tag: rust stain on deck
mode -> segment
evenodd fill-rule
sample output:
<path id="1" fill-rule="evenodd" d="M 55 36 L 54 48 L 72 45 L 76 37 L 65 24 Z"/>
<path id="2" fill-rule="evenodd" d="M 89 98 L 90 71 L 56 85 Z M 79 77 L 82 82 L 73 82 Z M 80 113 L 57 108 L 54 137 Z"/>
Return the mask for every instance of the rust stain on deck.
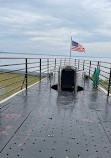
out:
<path id="1" fill-rule="evenodd" d="M 90 123 L 94 121 L 87 119 L 82 119 L 83 122 L 90 122 Z"/>
<path id="2" fill-rule="evenodd" d="M 1 132 L 0 131 L 0 135 L 8 135 L 8 131 L 6 130 Z"/>
<path id="3" fill-rule="evenodd" d="M 9 119 L 20 118 L 21 114 L 7 114 L 6 113 L 5 118 Z"/>
<path id="4" fill-rule="evenodd" d="M 8 135 L 10 130 L 12 129 L 12 126 L 6 126 L 5 128 L 6 130 L 0 132 L 0 135 Z"/>
<path id="5" fill-rule="evenodd" d="M 20 147 L 24 144 L 21 143 L 17 145 L 19 146 L 17 147 Z"/>

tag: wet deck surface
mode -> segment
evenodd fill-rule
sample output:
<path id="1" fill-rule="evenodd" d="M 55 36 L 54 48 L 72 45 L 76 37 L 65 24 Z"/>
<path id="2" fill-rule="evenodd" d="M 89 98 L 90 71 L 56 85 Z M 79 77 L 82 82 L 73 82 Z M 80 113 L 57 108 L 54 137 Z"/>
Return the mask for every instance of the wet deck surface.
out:
<path id="1" fill-rule="evenodd" d="M 92 88 L 92 83 L 89 81 L 86 82 L 84 91 L 81 91 L 76 94 L 68 92 L 63 92 L 58 94 L 58 92 L 50 88 L 50 86 L 46 79 L 40 84 L 38 84 L 28 89 L 27 95 L 25 91 L 17 95 L 2 105 L 4 107 L 0 109 L 0 157 L 3 158 L 111 158 L 111 98 L 107 99 L 107 96 L 102 92 L 98 90 Z M 83 85 L 82 81 L 79 85 Z"/>

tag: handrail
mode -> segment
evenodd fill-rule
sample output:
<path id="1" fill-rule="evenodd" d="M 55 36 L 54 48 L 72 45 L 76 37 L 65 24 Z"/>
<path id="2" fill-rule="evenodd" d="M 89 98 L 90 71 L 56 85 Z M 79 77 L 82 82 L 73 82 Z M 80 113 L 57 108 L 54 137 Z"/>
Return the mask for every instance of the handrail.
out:
<path id="1" fill-rule="evenodd" d="M 37 79 L 40 79 L 40 82 L 42 77 L 48 76 L 49 73 L 53 71 L 55 71 L 55 67 L 57 69 L 60 67 L 58 66 L 63 66 L 68 63 L 72 63 L 73 65 L 74 66 L 78 68 L 78 72 L 80 69 L 85 71 L 87 75 L 92 76 L 95 68 L 96 68 L 99 63 L 100 69 L 100 80 L 103 82 L 101 83 L 105 89 L 107 89 L 108 96 L 111 91 L 110 89 L 111 85 L 111 63 L 107 62 L 99 61 L 86 60 L 82 59 L 68 58 L 14 58 L 0 57 L 0 60 L 3 60 L 2 64 L 0 64 L 0 77 L 1 75 L 0 82 L 0 88 L 6 90 L 6 92 L 2 94 L 1 95 L 2 91 L 0 92 L 1 96 L 7 97 L 10 93 L 16 89 L 21 88 L 22 88 L 24 85 L 27 90 L 27 88 L 32 82 L 32 80 L 36 82 Z M 8 67 L 7 69 L 3 69 L 6 67 Z M 22 81 L 23 81 L 22 85 L 20 85 Z M 8 89 L 8 87 L 11 87 L 11 89 Z M 109 78 L 108 76 L 109 74 Z M 107 82 L 106 80 L 107 78 Z"/>

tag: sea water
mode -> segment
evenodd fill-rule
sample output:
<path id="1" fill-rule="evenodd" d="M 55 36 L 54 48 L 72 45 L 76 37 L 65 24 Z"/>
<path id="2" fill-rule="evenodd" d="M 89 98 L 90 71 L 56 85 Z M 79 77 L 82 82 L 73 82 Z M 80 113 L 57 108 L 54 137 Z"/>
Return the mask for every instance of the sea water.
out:
<path id="1" fill-rule="evenodd" d="M 25 59 L 18 59 L 21 58 L 34 58 L 32 59 L 28 59 L 28 63 L 34 62 L 32 63 L 34 64 L 28 64 L 28 72 L 35 72 L 33 71 L 39 72 L 40 70 L 40 64 L 39 62 L 41 57 L 42 61 L 42 72 L 47 72 L 47 58 L 49 58 L 51 59 L 49 60 L 53 62 L 51 63 L 50 61 L 50 66 L 53 68 L 55 63 L 54 59 L 57 58 L 58 60 L 58 65 L 60 62 L 60 58 L 69 58 L 69 56 L 65 56 L 43 55 L 39 55 L 17 54 L 10 54 L 0 53 L 0 57 L 2 58 L 6 57 L 9 58 L 19 58 L 17 59 L 0 59 L 0 70 L 7 72 L 7 70 L 19 70 L 20 68 L 20 73 L 25 71 Z M 89 66 L 89 62 L 92 61 L 96 64 L 94 65 L 96 66 L 92 65 L 91 70 L 92 74 L 94 70 L 97 66 L 97 62 L 100 61 L 101 69 L 101 74 L 102 79 L 109 78 L 109 74 L 111 65 L 111 58 L 99 57 L 90 57 L 78 56 L 74 56 L 71 58 L 79 60 L 80 58 L 81 64 L 80 62 L 81 68 L 82 70 L 83 66 L 83 60 L 85 60 L 87 65 Z M 89 73 L 89 67 L 85 67 L 87 74 Z M 8 64 L 12 64 L 12 65 L 13 66 L 6 66 L 2 67 L 2 65 L 6 65 Z M 62 60 L 62 61 L 64 65 L 65 59 Z M 13 64 L 21 64 L 19 65 L 13 65 Z M 19 71 L 18 71 L 15 73 L 19 73 Z M 74 64 L 73 62 L 72 66 Z M 78 63 L 77 64 L 78 66 Z M 104 76 L 106 77 L 103 77 Z"/>

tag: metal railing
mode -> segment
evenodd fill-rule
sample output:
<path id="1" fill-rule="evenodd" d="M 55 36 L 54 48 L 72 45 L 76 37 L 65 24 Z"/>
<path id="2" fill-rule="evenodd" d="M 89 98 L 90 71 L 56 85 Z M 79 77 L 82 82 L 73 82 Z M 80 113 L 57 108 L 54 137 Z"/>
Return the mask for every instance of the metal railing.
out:
<path id="1" fill-rule="evenodd" d="M 66 64 L 66 62 L 70 62 L 68 58 L 61 59 L 57 58 L 56 59 L 52 58 L 0 58 L 0 100 L 1 100 L 11 95 L 16 92 L 22 90 L 23 88 L 27 88 L 26 89 L 32 84 L 38 81 L 42 82 L 41 81 L 44 77 L 48 77 L 50 73 L 56 70 L 57 72 L 57 70 L 60 65 L 62 66 Z"/>
<path id="2" fill-rule="evenodd" d="M 91 79 L 94 72 L 95 68 L 99 67 L 100 69 L 100 76 L 99 81 L 100 79 L 100 85 L 107 91 L 107 95 L 109 96 L 111 89 L 110 91 L 111 83 L 111 63 L 99 61 L 94 61 L 78 59 L 70 58 L 0 58 L 0 96 L 1 100 L 24 88 L 28 89 L 28 86 L 38 81 L 40 81 L 41 83 L 42 78 L 47 77 L 48 77 L 51 72 L 57 72 L 59 67 L 59 66 L 63 66 L 70 63 L 80 71 L 84 71 Z"/>
<path id="3" fill-rule="evenodd" d="M 86 73 L 90 78 L 91 79 L 93 79 L 93 75 L 95 68 L 99 68 L 100 69 L 99 82 L 100 86 L 106 90 L 107 92 L 108 97 L 111 91 L 110 89 L 111 85 L 111 63 L 107 62 L 99 61 L 83 60 L 81 60 L 75 59 L 75 66 L 79 68 L 78 69 L 84 70 Z M 78 65 L 77 63 L 78 61 Z"/>

